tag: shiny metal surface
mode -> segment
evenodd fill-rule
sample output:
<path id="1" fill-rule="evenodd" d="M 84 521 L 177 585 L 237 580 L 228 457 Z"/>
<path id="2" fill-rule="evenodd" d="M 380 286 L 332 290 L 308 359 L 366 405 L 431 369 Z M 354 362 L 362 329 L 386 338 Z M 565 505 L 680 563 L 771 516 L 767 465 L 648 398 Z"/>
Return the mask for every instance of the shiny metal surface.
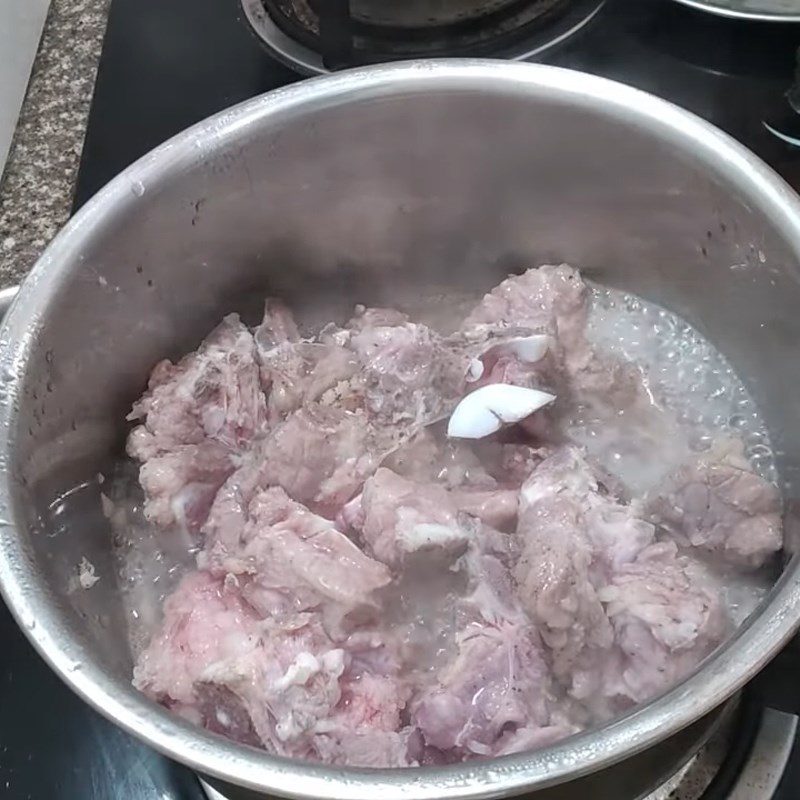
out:
<path id="1" fill-rule="evenodd" d="M 525 796 L 531 800 L 547 800 L 552 791 L 559 791 L 561 800 L 582 800 L 587 797 L 612 797 L 616 800 L 680 800 L 701 800 L 718 769 L 731 737 L 737 735 L 737 729 L 730 724 L 735 717 L 733 704 L 729 704 L 731 713 L 722 716 L 713 739 L 688 763 L 678 768 L 676 773 L 665 780 L 655 778 L 657 784 L 641 796 L 628 781 L 618 779 L 620 771 L 643 777 L 652 773 L 636 758 L 612 768 L 608 783 L 602 783 L 593 776 L 564 785 L 555 790 L 530 793 Z M 798 726 L 798 717 L 770 709 L 765 709 L 752 750 L 726 800 L 772 800 L 783 776 L 795 742 Z M 237 800 L 237 792 L 224 794 L 206 781 L 200 780 L 209 800 Z M 669 765 L 661 763 L 665 771 Z"/>
<path id="2" fill-rule="evenodd" d="M 798 718 L 794 715 L 768 709 L 763 714 L 759 731 L 749 758 L 727 800 L 771 800 L 777 790 L 791 755 L 798 728 Z"/>
<path id="3" fill-rule="evenodd" d="M 800 22 L 800 2 L 796 0 L 676 0 L 685 5 L 704 11 L 726 17 L 759 21 L 788 22 Z"/>
<path id="4" fill-rule="evenodd" d="M 588 798 L 612 798 L 616 800 L 667 800 L 667 795 L 653 796 L 653 790 L 662 785 L 682 768 L 734 714 L 736 703 L 734 699 L 669 739 L 608 768 L 556 786 L 524 793 L 525 800 L 584 800 Z M 211 800 L 261 800 L 265 795 L 209 779 L 201 782 Z M 671 795 L 669 800 L 697 800 L 697 798 L 677 798 Z"/>
<path id="5" fill-rule="evenodd" d="M 266 11 L 262 0 L 240 0 L 244 15 L 256 35 L 276 58 L 286 65 L 305 75 L 323 75 L 329 72 L 319 53 L 294 39 L 283 32 Z M 572 0 L 572 4 L 567 11 L 542 27 L 541 31 L 496 55 L 511 60 L 520 61 L 532 59 L 561 44 L 580 31 L 593 20 L 605 4 L 606 0 Z"/>
<path id="6" fill-rule="evenodd" d="M 414 770 L 333 769 L 282 760 L 214 736 L 176 718 L 132 690 L 125 620 L 94 478 L 121 449 L 124 414 L 158 358 L 187 351 L 226 311 L 237 310 L 253 321 L 265 293 L 281 294 L 309 321 L 343 317 L 356 301 L 421 308 L 447 293 L 487 290 L 511 269 L 559 259 L 581 266 L 590 278 L 630 290 L 680 313 L 720 347 L 748 384 L 770 428 L 788 494 L 800 475 L 799 385 L 800 199 L 765 164 L 721 132 L 685 111 L 628 87 L 572 71 L 506 62 L 440 61 L 388 65 L 307 81 L 246 102 L 184 132 L 131 166 L 88 203 L 54 240 L 25 282 L 0 331 L 0 454 L 4 468 L 0 485 L 0 585 L 9 606 L 32 642 L 67 683 L 108 717 L 161 751 L 209 776 L 258 792 L 323 800 L 490 798 L 548 788 L 596 772 L 666 740 L 720 706 L 784 644 L 800 622 L 800 568 L 793 557 L 760 610 L 684 684 L 608 725 L 540 751 L 482 763 Z M 90 591 L 68 592 L 68 578 L 85 555 L 102 578 Z"/>

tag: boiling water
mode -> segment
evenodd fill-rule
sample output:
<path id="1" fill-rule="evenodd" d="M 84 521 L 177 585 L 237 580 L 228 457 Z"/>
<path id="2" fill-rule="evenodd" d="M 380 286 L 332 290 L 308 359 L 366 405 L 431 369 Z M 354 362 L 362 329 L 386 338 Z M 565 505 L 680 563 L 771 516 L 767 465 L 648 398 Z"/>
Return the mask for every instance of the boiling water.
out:
<path id="1" fill-rule="evenodd" d="M 612 406 L 572 409 L 563 422 L 567 432 L 627 485 L 634 496 L 655 487 L 667 473 L 727 434 L 739 437 L 754 468 L 768 480 L 775 480 L 775 465 L 766 428 L 748 391 L 721 353 L 681 318 L 633 295 L 594 285 L 588 335 L 600 349 L 637 367 L 648 400 L 632 409 L 619 409 Z M 130 641 L 136 656 L 160 620 L 162 603 L 182 575 L 193 566 L 196 545 L 180 530 L 160 531 L 147 524 L 142 515 L 142 496 L 133 466 L 127 463 L 105 485 L 120 584 L 130 624 Z M 735 621 L 739 622 L 753 610 L 772 582 L 767 574 L 742 576 L 708 564 L 709 578 L 726 596 Z M 446 629 L 446 620 L 428 612 L 439 604 L 446 611 L 452 592 L 446 587 L 431 587 L 437 598 L 398 586 L 399 604 L 408 618 L 432 620 Z M 437 303 L 439 328 L 453 329 L 453 304 Z M 434 323 L 424 308 L 415 318 Z M 448 308 L 450 320 L 443 318 L 441 308 Z M 466 312 L 472 302 L 456 304 Z M 410 626 L 411 638 L 420 632 Z"/>
<path id="2" fill-rule="evenodd" d="M 143 494 L 138 482 L 138 470 L 129 462 L 119 465 L 112 476 L 102 484 L 104 509 L 112 529 L 112 544 L 117 576 L 128 624 L 128 636 L 132 654 L 135 659 L 147 643 L 160 622 L 164 600 L 176 587 L 181 577 L 193 567 L 197 547 L 186 532 L 176 527 L 164 530 L 148 523 L 143 514 Z"/>
<path id="3" fill-rule="evenodd" d="M 630 409 L 605 408 L 579 409 L 566 420 L 568 432 L 626 484 L 635 496 L 655 487 L 666 475 L 696 453 L 709 449 L 715 441 L 734 436 L 744 443 L 746 455 L 757 472 L 770 481 L 776 480 L 775 462 L 766 428 L 757 408 L 746 387 L 720 352 L 682 318 L 634 295 L 594 285 L 588 331 L 590 339 L 602 350 L 637 367 L 647 400 Z"/>
<path id="4" fill-rule="evenodd" d="M 575 413 L 566 421 L 570 436 L 578 441 L 612 473 L 619 476 L 635 497 L 655 488 L 668 473 L 725 437 L 735 437 L 742 441 L 745 455 L 758 473 L 768 481 L 777 482 L 777 471 L 767 428 L 747 388 L 720 351 L 681 317 L 634 295 L 592 284 L 592 305 L 588 327 L 589 338 L 604 351 L 634 365 L 639 371 L 648 402 L 630 410 L 602 409 L 592 414 Z M 704 570 L 705 578 L 723 594 L 735 625 L 741 623 L 756 607 L 775 580 L 769 569 L 747 574 L 709 560 L 697 568 Z"/>

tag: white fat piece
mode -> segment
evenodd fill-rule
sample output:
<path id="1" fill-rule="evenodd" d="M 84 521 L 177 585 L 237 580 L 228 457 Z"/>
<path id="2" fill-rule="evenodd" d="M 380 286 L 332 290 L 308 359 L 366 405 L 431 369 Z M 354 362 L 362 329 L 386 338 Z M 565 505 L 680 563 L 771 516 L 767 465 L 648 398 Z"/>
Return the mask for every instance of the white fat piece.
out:
<path id="1" fill-rule="evenodd" d="M 512 424 L 520 421 L 556 399 L 554 395 L 538 390 L 506 384 L 489 384 L 465 396 L 453 411 L 448 424 L 447 435 L 452 438 L 480 439 L 498 431 L 505 424 Z"/>
<path id="2" fill-rule="evenodd" d="M 320 670 L 321 666 L 317 658 L 312 654 L 306 651 L 298 653 L 293 663 L 287 669 L 284 675 L 274 681 L 273 688 L 278 691 L 283 691 L 293 685 L 305 685 L 311 677 L 317 674 Z"/>
<path id="3" fill-rule="evenodd" d="M 510 353 L 514 355 L 521 361 L 528 363 L 536 363 L 542 359 L 547 353 L 550 346 L 550 337 L 542 334 L 510 339 L 497 346 L 498 350 L 504 353 Z"/>
<path id="4" fill-rule="evenodd" d="M 491 352 L 500 355 L 514 355 L 522 362 L 532 364 L 541 360 L 547 353 L 550 346 L 550 337 L 542 334 L 508 339 L 489 348 L 481 357 L 473 358 L 469 365 L 466 377 L 466 383 L 474 383 L 483 377 L 485 370 L 485 366 L 482 359 Z"/>
<path id="5" fill-rule="evenodd" d="M 473 358 L 470 363 L 467 373 L 466 378 L 467 383 L 473 383 L 480 379 L 484 373 L 484 363 L 478 358 Z"/>

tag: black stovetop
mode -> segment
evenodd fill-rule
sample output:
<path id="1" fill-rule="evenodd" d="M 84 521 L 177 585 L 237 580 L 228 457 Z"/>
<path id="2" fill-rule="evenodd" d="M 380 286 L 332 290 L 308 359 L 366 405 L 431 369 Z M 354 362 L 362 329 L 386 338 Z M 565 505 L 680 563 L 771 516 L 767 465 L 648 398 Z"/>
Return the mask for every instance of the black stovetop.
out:
<path id="1" fill-rule="evenodd" d="M 297 75 L 270 57 L 250 31 L 235 0 L 113 0 L 84 149 L 75 200 L 76 208 L 132 161 L 183 128 L 227 106 L 298 79 Z M 705 15 L 668 0 L 610 0 L 590 28 L 544 57 L 544 61 L 613 78 L 660 95 L 714 122 L 751 148 L 800 190 L 800 148 L 781 137 L 800 139 L 800 115 L 793 111 L 786 95 L 794 82 L 800 26 L 739 22 Z M 0 603 L 0 796 L 15 799 L 63 798 L 85 800 L 198 800 L 203 796 L 194 775 L 159 756 L 100 717 L 62 685 L 33 651 Z M 800 747 L 796 752 L 779 792 L 779 800 L 800 797 Z"/>

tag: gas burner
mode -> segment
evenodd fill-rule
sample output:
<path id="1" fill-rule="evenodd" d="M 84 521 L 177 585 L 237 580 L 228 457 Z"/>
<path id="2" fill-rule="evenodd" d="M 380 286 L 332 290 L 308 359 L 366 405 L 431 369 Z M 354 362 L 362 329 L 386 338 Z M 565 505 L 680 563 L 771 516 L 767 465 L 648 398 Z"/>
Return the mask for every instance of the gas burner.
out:
<path id="1" fill-rule="evenodd" d="M 286 64 L 304 74 L 321 74 L 340 68 L 399 59 L 450 56 L 481 56 L 523 60 L 537 57 L 584 28 L 599 12 L 606 0 L 447 0 L 436 4 L 436 12 L 431 12 L 429 3 L 411 0 L 404 4 L 376 4 L 381 10 L 372 8 L 373 0 L 241 0 L 244 13 L 254 31 L 270 52 Z"/>

